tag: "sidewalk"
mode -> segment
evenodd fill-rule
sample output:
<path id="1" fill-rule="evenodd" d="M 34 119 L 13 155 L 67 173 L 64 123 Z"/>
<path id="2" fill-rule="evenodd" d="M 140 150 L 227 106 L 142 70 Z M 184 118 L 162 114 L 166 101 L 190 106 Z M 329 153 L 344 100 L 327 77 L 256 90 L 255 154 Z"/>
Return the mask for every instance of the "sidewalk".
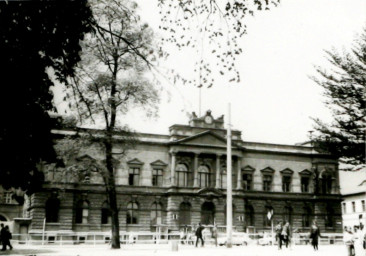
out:
<path id="1" fill-rule="evenodd" d="M 0 255 L 16 255 L 67 256 L 98 256 L 102 255 L 115 256 L 144 256 L 153 255 L 166 256 L 170 255 L 179 256 L 191 256 L 195 255 L 204 256 L 228 256 L 232 255 L 249 256 L 285 256 L 289 255 L 302 256 L 311 256 L 316 255 L 321 256 L 325 255 L 338 256 L 347 255 L 345 246 L 341 245 L 324 245 L 319 247 L 319 251 L 314 252 L 310 245 L 295 246 L 291 249 L 286 249 L 278 250 L 276 246 L 260 246 L 256 245 L 242 246 L 235 246 L 232 248 L 227 248 L 223 246 L 215 247 L 211 245 L 196 248 L 191 245 L 179 245 L 178 251 L 172 251 L 172 245 L 144 245 L 140 244 L 126 245 L 122 245 L 120 249 L 115 250 L 111 249 L 106 245 L 98 245 L 94 246 L 90 245 L 74 245 L 64 246 L 50 245 L 42 246 L 14 244 L 14 250 L 0 251 Z"/>

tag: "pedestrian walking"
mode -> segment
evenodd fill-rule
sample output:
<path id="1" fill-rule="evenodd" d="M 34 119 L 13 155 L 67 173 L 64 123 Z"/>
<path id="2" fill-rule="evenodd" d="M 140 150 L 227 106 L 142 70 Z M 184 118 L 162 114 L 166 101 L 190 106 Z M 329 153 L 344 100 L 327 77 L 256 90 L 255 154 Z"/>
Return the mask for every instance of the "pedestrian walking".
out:
<path id="1" fill-rule="evenodd" d="M 8 226 L 5 226 L 5 227 L 1 229 L 2 248 L 2 251 L 5 251 L 7 246 L 9 246 L 10 250 L 14 249 L 13 248 L 10 242 L 10 239 L 12 239 L 12 235 L 10 231 Z"/>
<path id="2" fill-rule="evenodd" d="M 291 236 L 290 231 L 290 226 L 289 222 L 285 222 L 287 223 L 283 226 L 281 234 L 282 236 L 283 241 L 285 244 L 285 245 L 287 249 L 290 242 L 291 237 L 289 236 Z"/>
<path id="3" fill-rule="evenodd" d="M 311 244 L 313 247 L 316 252 L 318 249 L 319 237 L 321 237 L 320 230 L 318 226 L 316 221 L 313 221 L 313 223 L 310 230 L 310 234 Z"/>
<path id="4" fill-rule="evenodd" d="M 212 237 L 214 240 L 216 248 L 218 244 L 217 237 L 218 239 L 218 233 L 216 224 L 215 223 L 211 231 Z"/>
<path id="5" fill-rule="evenodd" d="M 282 221 L 279 221 L 275 228 L 275 233 L 276 237 L 275 238 L 278 244 L 278 250 L 281 250 L 282 248 L 282 240 L 283 242 L 282 233 L 281 235 L 282 231 L 282 227 L 283 229 L 282 224 L 283 226 Z"/>
<path id="6" fill-rule="evenodd" d="M 201 240 L 201 245 L 203 248 L 204 244 L 204 241 L 202 236 L 202 232 L 204 228 L 201 224 L 202 223 L 199 223 L 195 233 L 196 237 L 196 242 L 195 247 L 197 247 L 199 239 Z"/>

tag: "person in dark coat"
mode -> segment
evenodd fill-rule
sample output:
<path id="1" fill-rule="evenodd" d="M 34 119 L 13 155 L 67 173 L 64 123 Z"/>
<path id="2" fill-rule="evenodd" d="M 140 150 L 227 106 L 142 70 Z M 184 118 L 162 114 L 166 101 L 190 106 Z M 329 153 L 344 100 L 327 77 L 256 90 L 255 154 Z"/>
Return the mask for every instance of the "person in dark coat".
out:
<path id="1" fill-rule="evenodd" d="M 2 240 L 1 236 L 3 232 L 2 230 L 4 229 L 4 225 L 2 222 L 1 224 L 0 227 L 1 225 L 0 234 L 0 244 L 2 244 Z"/>
<path id="2" fill-rule="evenodd" d="M 202 235 L 202 230 L 205 228 L 200 224 L 202 223 L 199 223 L 195 234 L 197 238 L 196 237 L 196 242 L 195 246 L 197 247 L 198 243 L 199 238 L 201 240 L 202 248 L 204 245 L 204 241 Z"/>
<path id="3" fill-rule="evenodd" d="M 4 251 L 6 250 L 6 246 L 9 246 L 11 251 L 13 248 L 10 242 L 10 240 L 12 237 L 12 235 L 11 234 L 8 226 L 4 226 L 6 227 L 2 228 L 0 232 L 1 232 L 2 246 L 2 251 Z"/>
<path id="4" fill-rule="evenodd" d="M 310 234 L 311 243 L 315 251 L 318 250 L 318 243 L 319 237 L 321 237 L 319 228 L 316 221 L 314 221 L 311 227 Z"/>

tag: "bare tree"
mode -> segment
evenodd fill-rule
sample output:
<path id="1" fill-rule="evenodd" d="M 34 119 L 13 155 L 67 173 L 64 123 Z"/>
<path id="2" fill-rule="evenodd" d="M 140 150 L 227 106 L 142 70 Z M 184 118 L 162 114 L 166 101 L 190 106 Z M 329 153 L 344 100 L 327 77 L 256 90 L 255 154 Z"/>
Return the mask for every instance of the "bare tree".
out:
<path id="1" fill-rule="evenodd" d="M 123 134 L 123 142 L 118 141 L 119 148 L 130 145 L 133 137 L 123 124 L 123 115 L 130 109 L 137 106 L 142 107 L 150 115 L 156 113 L 158 98 L 158 91 L 146 74 L 161 53 L 155 46 L 153 33 L 147 24 L 142 24 L 136 12 L 137 4 L 130 1 L 115 0 L 111 1 L 95 1 L 91 4 L 95 21 L 95 34 L 89 36 L 83 43 L 82 61 L 77 74 L 69 84 L 67 88 L 67 100 L 73 108 L 77 111 L 80 123 L 92 123 L 102 125 L 102 136 L 91 134 L 94 143 L 98 142 L 98 147 L 104 154 L 104 162 L 94 163 L 96 169 L 105 170 L 102 174 L 110 208 L 112 224 L 112 248 L 120 248 L 119 231 L 119 224 L 115 177 L 114 170 L 114 154 L 124 155 L 124 152 L 116 152 L 115 145 L 116 141 L 115 134 Z"/>

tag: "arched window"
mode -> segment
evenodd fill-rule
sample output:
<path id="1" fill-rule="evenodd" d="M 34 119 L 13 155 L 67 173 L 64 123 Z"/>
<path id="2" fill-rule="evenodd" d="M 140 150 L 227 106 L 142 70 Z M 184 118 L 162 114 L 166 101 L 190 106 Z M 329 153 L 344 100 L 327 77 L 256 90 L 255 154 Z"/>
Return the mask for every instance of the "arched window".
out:
<path id="1" fill-rule="evenodd" d="M 198 167 L 199 183 L 199 187 L 209 187 L 209 177 L 210 171 L 208 167 L 204 165 L 202 165 Z"/>
<path id="2" fill-rule="evenodd" d="M 254 226 L 255 224 L 254 213 L 254 209 L 252 205 L 250 205 L 246 204 L 245 207 L 245 217 L 244 222 L 245 220 L 245 226 Z"/>
<path id="3" fill-rule="evenodd" d="M 284 208 L 283 213 L 283 219 L 284 223 L 289 222 L 291 225 L 292 221 L 292 207 L 288 205 L 287 204 Z"/>
<path id="4" fill-rule="evenodd" d="M 127 206 L 127 213 L 126 220 L 127 224 L 138 224 L 138 207 L 137 203 L 133 202 L 129 202 Z"/>
<path id="5" fill-rule="evenodd" d="M 59 213 L 60 203 L 59 199 L 55 197 L 50 197 L 46 202 L 45 208 L 46 216 L 46 222 L 58 222 L 59 220 Z"/>
<path id="6" fill-rule="evenodd" d="M 302 227 L 310 227 L 311 223 L 311 218 L 312 212 L 310 207 L 307 206 L 303 208 L 302 223 Z"/>
<path id="7" fill-rule="evenodd" d="M 202 204 L 201 211 L 201 223 L 205 225 L 214 224 L 215 212 L 215 205 L 211 202 L 206 202 Z"/>
<path id="8" fill-rule="evenodd" d="M 186 202 L 184 202 L 180 204 L 179 211 L 179 225 L 183 226 L 184 225 L 191 225 L 191 207 L 190 203 Z"/>
<path id="9" fill-rule="evenodd" d="M 108 202 L 105 201 L 102 206 L 101 213 L 101 224 L 111 224 L 111 213 L 110 208 Z"/>
<path id="10" fill-rule="evenodd" d="M 329 204 L 326 208 L 325 221 L 325 227 L 331 228 L 334 227 L 334 219 L 333 221 L 334 215 L 334 210 Z"/>
<path id="11" fill-rule="evenodd" d="M 82 224 L 86 224 L 88 223 L 89 211 L 89 205 L 88 201 L 84 200 L 80 200 L 77 205 L 75 213 L 75 223 Z"/>
<path id="12" fill-rule="evenodd" d="M 177 186 L 182 187 L 187 187 L 188 185 L 188 169 L 186 165 L 184 164 L 178 164 L 176 168 L 177 178 Z"/>
<path id="13" fill-rule="evenodd" d="M 162 207 L 160 203 L 153 202 L 155 203 L 152 204 L 150 217 L 151 223 L 151 225 L 158 225 L 162 224 Z"/>

